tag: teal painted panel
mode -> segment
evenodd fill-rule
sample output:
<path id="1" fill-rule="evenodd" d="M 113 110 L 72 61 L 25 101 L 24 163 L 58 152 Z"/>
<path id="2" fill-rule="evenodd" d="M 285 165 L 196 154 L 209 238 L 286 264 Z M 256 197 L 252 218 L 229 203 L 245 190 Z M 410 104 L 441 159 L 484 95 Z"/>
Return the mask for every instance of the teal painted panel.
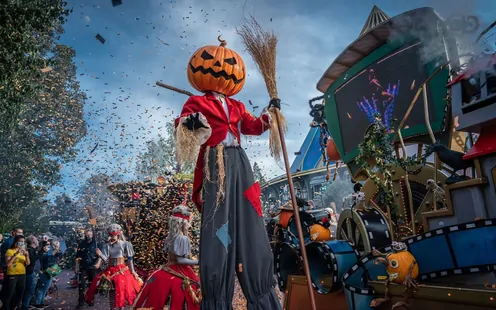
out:
<path id="1" fill-rule="evenodd" d="M 329 88 L 325 94 L 326 105 L 324 109 L 330 132 L 342 157 L 343 161 L 347 163 L 353 160 L 358 154 L 358 149 L 356 148 L 344 155 L 343 139 L 346 137 L 346 132 L 342 132 L 340 127 L 334 92 L 346 82 L 367 67 L 371 65 L 395 51 L 419 42 L 414 37 L 404 37 L 399 40 L 391 41 L 375 50 L 339 77 Z M 427 89 L 429 93 L 430 100 L 429 105 L 435 104 L 433 108 L 435 117 L 430 119 L 431 125 L 434 132 L 441 130 L 445 114 L 445 108 L 446 104 L 445 99 L 447 93 L 445 86 L 448 80 L 449 74 L 448 69 L 444 69 L 428 83 Z M 401 130 L 404 138 L 427 134 L 427 125 L 421 124 Z M 427 74 L 430 75 L 437 69 L 437 65 L 447 60 L 445 59 L 436 64 L 436 60 L 426 64 L 425 63 Z M 422 96 L 415 104 L 423 104 Z M 421 85 L 422 81 L 417 81 L 416 85 Z"/>

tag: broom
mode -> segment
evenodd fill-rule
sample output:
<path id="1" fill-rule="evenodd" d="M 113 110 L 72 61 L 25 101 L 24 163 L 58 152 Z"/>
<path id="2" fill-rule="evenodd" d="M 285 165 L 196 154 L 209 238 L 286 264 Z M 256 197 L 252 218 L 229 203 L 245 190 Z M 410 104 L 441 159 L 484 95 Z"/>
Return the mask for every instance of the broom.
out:
<path id="1" fill-rule="evenodd" d="M 236 31 L 241 37 L 248 52 L 252 57 L 265 82 L 270 98 L 274 99 L 278 98 L 276 82 L 276 48 L 278 40 L 276 35 L 272 32 L 264 31 L 260 25 L 252 15 L 249 20 L 245 20 Z M 296 221 L 299 240 L 300 244 L 305 244 L 296 199 L 285 142 L 284 135 L 287 131 L 287 124 L 285 119 L 278 108 L 269 109 L 272 119 L 270 126 L 270 132 L 269 145 L 271 154 L 276 160 L 280 160 L 281 151 L 284 159 L 286 171 L 292 203 L 295 208 L 294 216 Z M 306 249 L 303 245 L 301 249 L 304 271 L 306 276 L 309 295 L 312 310 L 316 310 L 316 305 L 312 285 Z"/>
<path id="2" fill-rule="evenodd" d="M 274 99 L 278 98 L 276 82 L 276 46 L 278 42 L 277 36 L 272 32 L 264 31 L 252 15 L 250 20 L 245 20 L 240 27 L 236 29 L 237 34 L 241 36 L 249 54 L 251 55 L 264 79 L 270 98 Z M 277 161 L 280 161 L 282 148 L 279 132 L 287 133 L 287 123 L 284 117 L 278 109 L 269 109 L 272 119 L 278 118 L 278 122 L 271 122 L 270 127 L 269 146 L 271 154 Z"/>

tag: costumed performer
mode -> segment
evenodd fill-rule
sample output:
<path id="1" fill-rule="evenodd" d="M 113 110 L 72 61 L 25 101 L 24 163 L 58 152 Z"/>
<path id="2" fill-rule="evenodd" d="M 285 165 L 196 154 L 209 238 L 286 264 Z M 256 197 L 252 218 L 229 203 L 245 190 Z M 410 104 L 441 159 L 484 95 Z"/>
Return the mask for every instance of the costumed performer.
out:
<path id="1" fill-rule="evenodd" d="M 121 226 L 117 224 L 111 224 L 107 229 L 109 236 L 109 242 L 104 245 L 102 251 L 95 249 L 98 256 L 95 268 L 98 269 L 103 261 L 108 261 L 108 268 L 95 277 L 85 295 L 85 301 L 89 304 L 93 303 L 95 294 L 100 287 L 110 287 L 109 302 L 111 309 L 123 309 L 126 305 L 133 305 L 136 297 L 143 283 L 134 269 L 133 260 L 134 252 L 132 244 L 124 239 Z M 124 263 L 127 257 L 127 265 Z"/>
<path id="2" fill-rule="evenodd" d="M 220 46 L 207 46 L 199 48 L 192 56 L 187 66 L 188 78 L 191 85 L 200 92 L 204 92 L 205 96 L 191 96 L 184 105 L 180 115 L 175 122 L 176 130 L 177 154 L 179 162 L 196 161 L 192 199 L 201 213 L 200 261 L 201 287 L 203 296 L 201 304 L 201 310 L 217 310 L 232 309 L 232 302 L 234 291 L 234 272 L 236 272 L 246 300 L 248 310 L 269 310 L 281 308 L 274 286 L 273 257 L 264 225 L 260 198 L 261 190 L 259 183 L 255 182 L 251 166 L 247 156 L 241 145 L 241 135 L 262 135 L 270 126 L 271 118 L 266 108 L 260 117 L 255 117 L 248 111 L 243 103 L 230 98 L 241 90 L 244 84 L 246 71 L 242 58 L 233 50 L 226 48 L 226 42 L 219 38 Z M 280 100 L 274 98 L 269 104 L 269 108 L 280 109 Z"/>
<path id="3" fill-rule="evenodd" d="M 200 310 L 201 295 L 199 287 L 200 280 L 191 266 L 198 265 L 198 261 L 190 259 L 191 249 L 189 234 L 191 212 L 187 206 L 179 205 L 174 208 L 169 219 L 169 232 L 166 238 L 164 250 L 168 258 L 168 263 L 150 275 L 135 302 L 134 309 L 145 309 L 162 310 L 170 297 L 171 303 L 168 309 L 173 310 Z"/>

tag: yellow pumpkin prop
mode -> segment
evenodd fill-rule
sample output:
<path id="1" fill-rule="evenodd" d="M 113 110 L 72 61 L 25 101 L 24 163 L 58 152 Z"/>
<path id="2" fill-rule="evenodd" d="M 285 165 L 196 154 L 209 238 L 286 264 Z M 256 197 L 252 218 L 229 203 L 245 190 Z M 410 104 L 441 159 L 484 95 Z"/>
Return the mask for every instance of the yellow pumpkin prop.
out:
<path id="1" fill-rule="evenodd" d="M 312 241 L 327 241 L 331 239 L 331 230 L 319 224 L 315 224 L 310 227 L 310 233 Z"/>
<path id="2" fill-rule="evenodd" d="M 411 272 L 411 279 L 417 279 L 419 272 L 419 268 L 413 255 L 407 251 L 399 251 L 401 252 L 387 254 L 387 258 L 388 264 L 386 268 L 390 278 L 390 281 L 401 284 L 404 282 L 409 274 L 412 264 L 414 264 L 413 268 Z"/>
<path id="3" fill-rule="evenodd" d="M 238 93 L 243 87 L 245 82 L 246 72 L 244 63 L 240 55 L 234 51 L 226 47 L 227 43 L 219 37 L 220 46 L 211 45 L 202 47 L 195 51 L 189 61 L 187 71 L 188 80 L 192 87 L 201 92 L 212 91 L 220 93 L 228 96 L 232 96 Z"/>

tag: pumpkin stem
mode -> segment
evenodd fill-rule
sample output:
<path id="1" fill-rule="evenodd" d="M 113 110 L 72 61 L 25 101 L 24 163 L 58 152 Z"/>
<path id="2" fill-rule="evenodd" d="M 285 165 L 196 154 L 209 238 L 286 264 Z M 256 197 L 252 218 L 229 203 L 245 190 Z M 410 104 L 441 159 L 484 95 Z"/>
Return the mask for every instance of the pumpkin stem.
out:
<path id="1" fill-rule="evenodd" d="M 227 43 L 226 41 L 221 39 L 221 35 L 218 36 L 218 41 L 220 42 L 220 46 L 223 47 L 224 47 L 228 44 Z"/>

